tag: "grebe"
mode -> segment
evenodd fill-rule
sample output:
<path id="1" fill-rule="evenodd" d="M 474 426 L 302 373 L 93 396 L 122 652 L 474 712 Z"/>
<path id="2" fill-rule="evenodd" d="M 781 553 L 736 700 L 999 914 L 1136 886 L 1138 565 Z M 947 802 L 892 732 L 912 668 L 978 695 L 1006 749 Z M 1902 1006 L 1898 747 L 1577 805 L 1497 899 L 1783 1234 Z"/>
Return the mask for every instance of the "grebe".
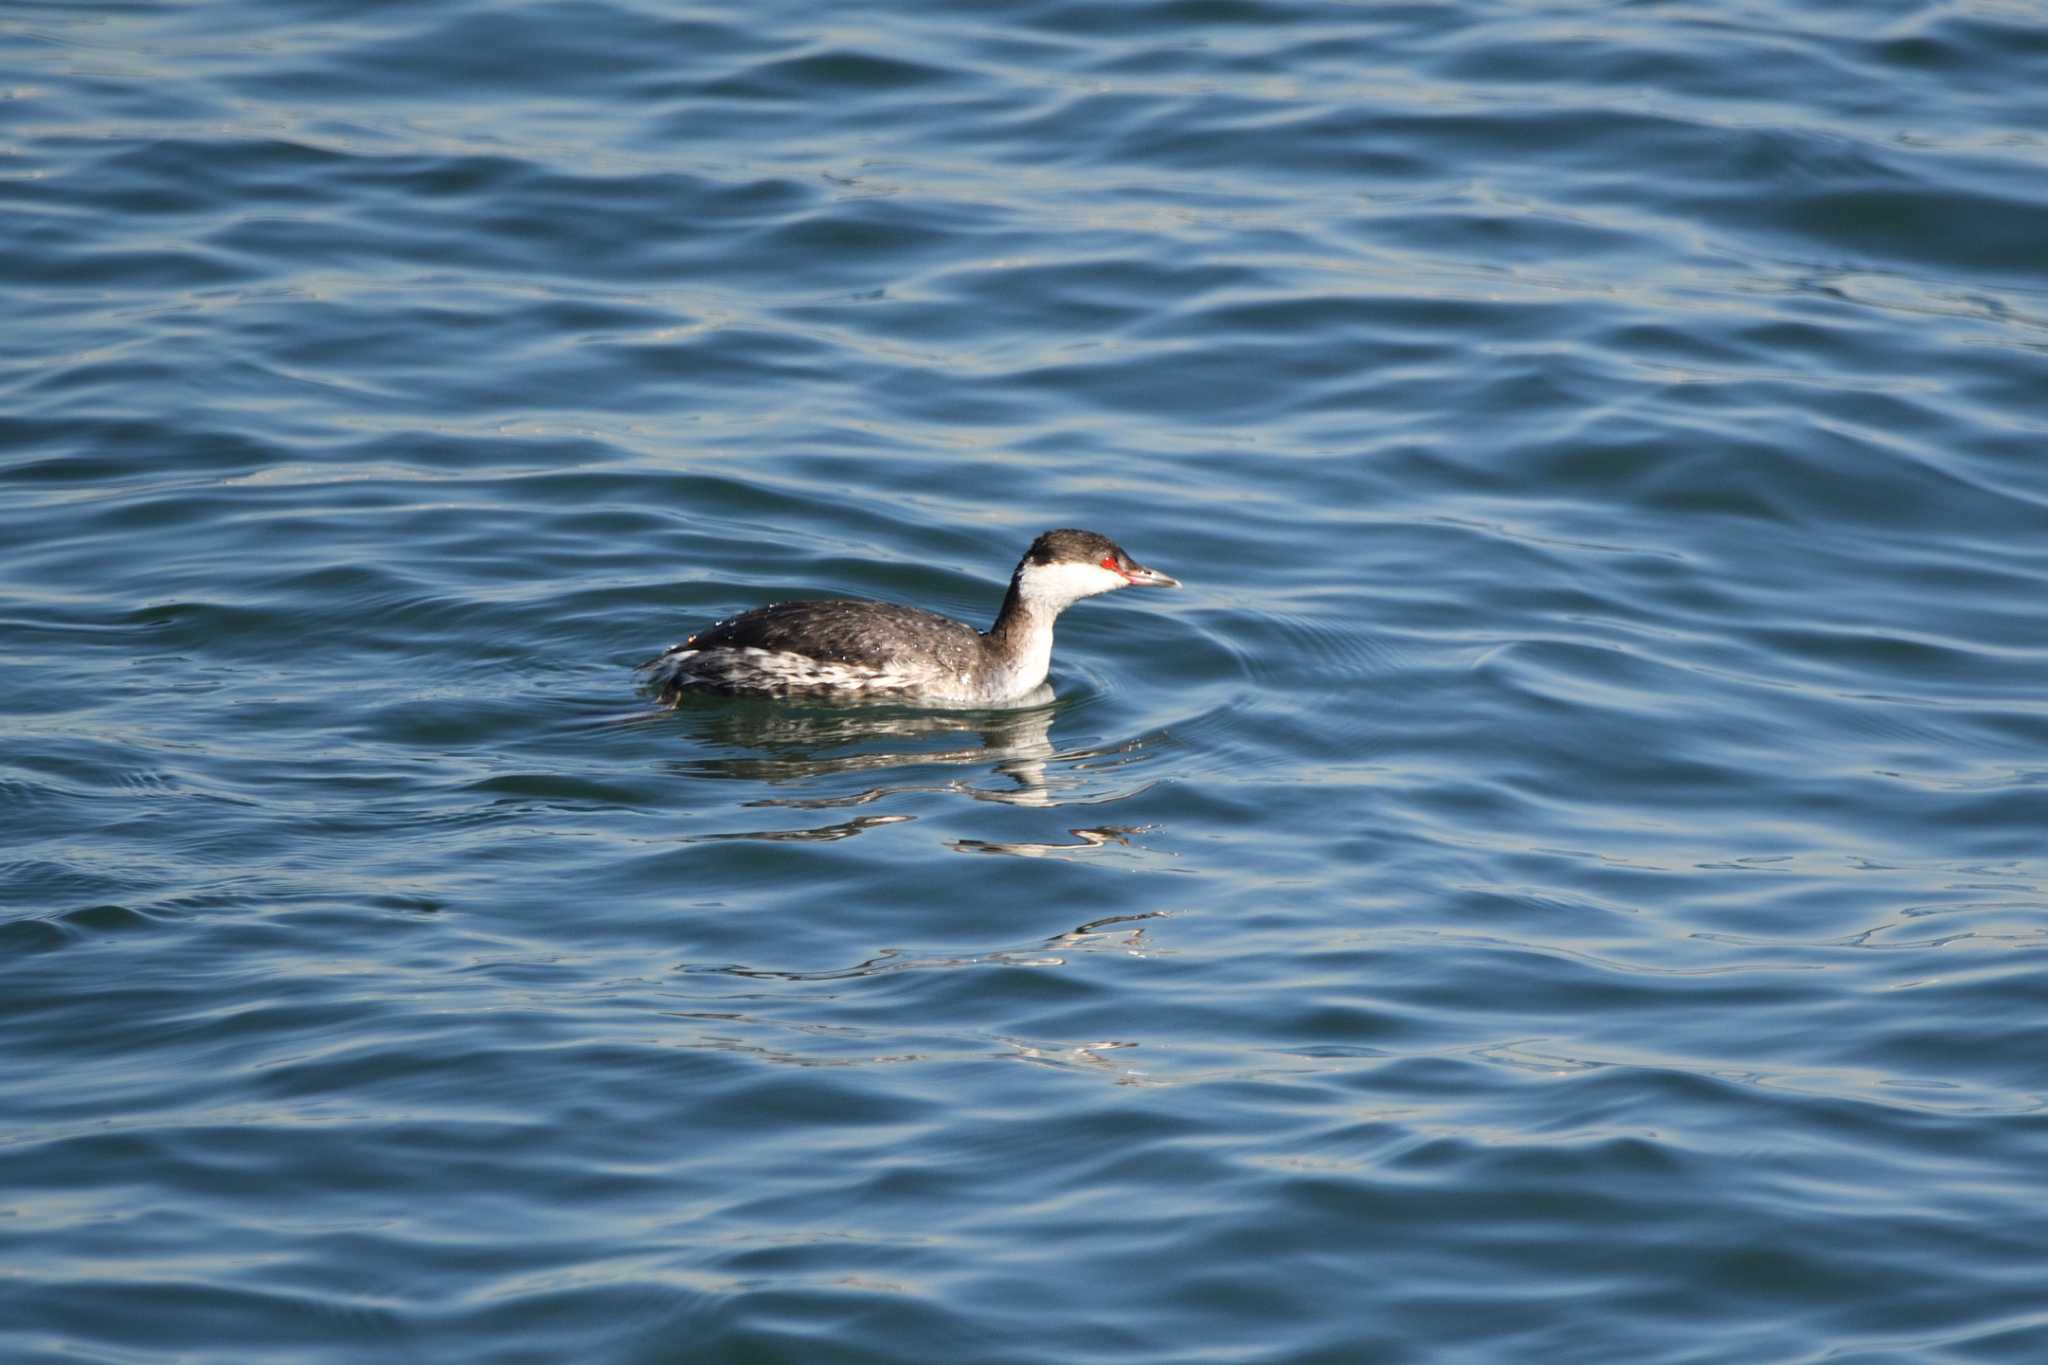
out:
<path id="1" fill-rule="evenodd" d="M 1140 565 L 1108 538 L 1086 530 L 1058 529 L 1039 535 L 1018 563 L 996 620 L 987 632 L 925 610 L 869 600 L 801 600 L 766 605 L 714 624 L 642 664 L 663 702 L 672 704 L 688 693 L 842 700 L 878 699 L 988 706 L 1022 698 L 1048 678 L 1055 620 L 1066 607 L 1085 597 L 1132 586 L 1180 587 L 1176 579 Z"/>

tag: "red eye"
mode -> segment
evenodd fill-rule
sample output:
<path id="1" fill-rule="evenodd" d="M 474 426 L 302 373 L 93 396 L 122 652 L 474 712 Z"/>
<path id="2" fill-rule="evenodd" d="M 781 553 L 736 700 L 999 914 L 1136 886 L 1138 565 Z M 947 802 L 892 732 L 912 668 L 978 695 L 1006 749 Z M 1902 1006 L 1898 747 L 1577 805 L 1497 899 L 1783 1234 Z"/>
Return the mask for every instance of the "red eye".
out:
<path id="1" fill-rule="evenodd" d="M 1112 556 L 1104 556 L 1100 562 L 1100 567 L 1113 572 L 1121 572 Z"/>

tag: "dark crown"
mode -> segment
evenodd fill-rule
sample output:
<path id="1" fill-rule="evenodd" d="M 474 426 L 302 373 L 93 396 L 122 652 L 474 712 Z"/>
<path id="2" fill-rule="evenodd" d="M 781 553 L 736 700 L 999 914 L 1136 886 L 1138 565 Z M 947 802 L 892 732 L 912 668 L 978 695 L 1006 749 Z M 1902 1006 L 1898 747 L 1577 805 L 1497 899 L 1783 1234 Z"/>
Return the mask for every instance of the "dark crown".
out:
<path id="1" fill-rule="evenodd" d="M 1047 531 L 1036 538 L 1024 555 L 1022 563 L 1041 565 L 1057 563 L 1097 563 L 1106 556 L 1120 563 L 1128 562 L 1128 556 L 1113 542 L 1099 534 L 1084 530 L 1067 528 Z"/>

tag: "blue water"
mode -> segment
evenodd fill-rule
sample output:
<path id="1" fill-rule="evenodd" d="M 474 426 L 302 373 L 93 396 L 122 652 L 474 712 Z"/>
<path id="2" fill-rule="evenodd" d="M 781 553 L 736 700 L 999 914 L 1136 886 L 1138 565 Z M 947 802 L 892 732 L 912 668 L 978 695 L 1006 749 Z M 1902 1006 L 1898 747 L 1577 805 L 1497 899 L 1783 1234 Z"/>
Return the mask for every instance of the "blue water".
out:
<path id="1" fill-rule="evenodd" d="M 950 1362 L 2039 1362 L 2048 1346 L 2048 12 L 2033 3 L 1172 3 L 689 7 L 644 0 L 62 4 L 0 7 L 0 1358 L 10 1361 Z M 1188 587 L 1084 602 L 1062 621 L 1052 703 L 999 714 L 649 703 L 630 665 L 717 616 L 796 593 L 880 595 L 985 622 L 1029 537 L 1062 524 L 1102 530 Z"/>

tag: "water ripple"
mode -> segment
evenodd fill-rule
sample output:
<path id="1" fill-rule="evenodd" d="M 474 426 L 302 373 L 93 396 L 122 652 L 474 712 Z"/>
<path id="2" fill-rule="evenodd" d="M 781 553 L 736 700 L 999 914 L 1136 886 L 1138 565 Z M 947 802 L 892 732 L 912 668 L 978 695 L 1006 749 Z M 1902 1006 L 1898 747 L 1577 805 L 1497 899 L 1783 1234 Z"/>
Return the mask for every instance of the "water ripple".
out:
<path id="1" fill-rule="evenodd" d="M 7 1206 L 24 1231 L 8 1358 L 1131 1360 L 2040 1358 L 2040 1125 L 2044 600 L 2044 40 L 2023 6 L 1335 6 L 1279 0 L 872 11 L 855 23 L 774 2 L 735 16 L 627 1 L 151 6 L 17 5 L 0 27 L 9 326 L 0 338 L 0 642 L 10 704 L 0 778 Z M 985 623 L 1032 534 L 1096 526 L 1187 582 L 1171 602 L 1087 602 L 1063 618 L 1049 696 L 1007 712 L 648 705 L 629 666 L 698 623 L 781 595 L 877 595 Z"/>

